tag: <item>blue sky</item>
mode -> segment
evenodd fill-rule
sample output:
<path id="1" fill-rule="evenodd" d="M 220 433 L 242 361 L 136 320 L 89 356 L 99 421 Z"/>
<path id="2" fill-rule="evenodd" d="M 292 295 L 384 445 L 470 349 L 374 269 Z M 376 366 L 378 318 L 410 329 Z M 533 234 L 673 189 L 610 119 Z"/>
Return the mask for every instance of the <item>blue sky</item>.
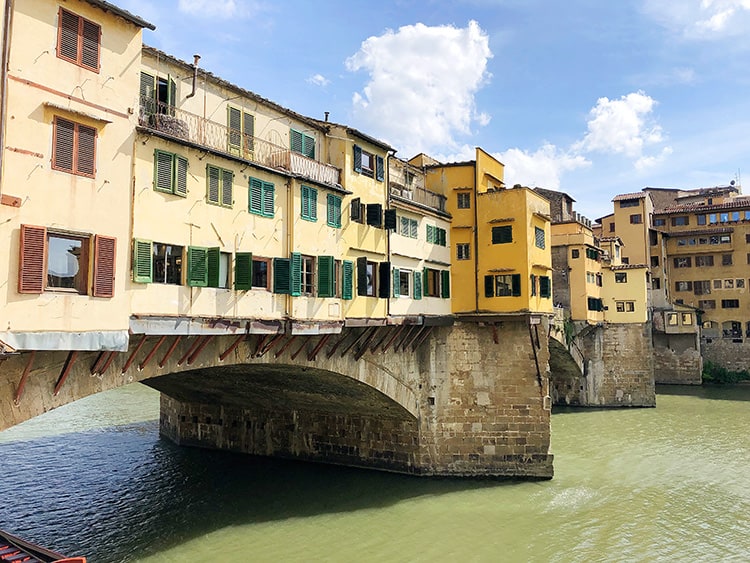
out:
<path id="1" fill-rule="evenodd" d="M 113 0 L 156 25 L 156 32 L 144 32 L 144 42 L 186 61 L 199 52 L 202 68 L 300 113 L 322 119 L 327 110 L 332 121 L 352 126 L 391 144 L 404 159 L 422 151 L 442 161 L 469 160 L 478 145 L 506 164 L 506 182 L 563 190 L 576 199 L 576 209 L 593 219 L 611 212 L 613 195 L 638 191 L 645 186 L 691 188 L 724 185 L 750 172 L 750 71 L 750 0 L 444 0 L 361 2 L 293 0 Z"/>

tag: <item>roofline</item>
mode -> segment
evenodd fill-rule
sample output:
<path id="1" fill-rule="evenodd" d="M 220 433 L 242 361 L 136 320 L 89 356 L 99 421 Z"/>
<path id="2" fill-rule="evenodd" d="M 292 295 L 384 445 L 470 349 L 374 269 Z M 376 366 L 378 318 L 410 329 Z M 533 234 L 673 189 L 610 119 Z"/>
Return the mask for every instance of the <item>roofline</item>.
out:
<path id="1" fill-rule="evenodd" d="M 128 11 L 117 6 L 105 0 L 83 0 L 86 2 L 105 11 L 108 11 L 134 24 L 139 27 L 148 29 L 153 31 L 157 28 L 153 24 Z"/>

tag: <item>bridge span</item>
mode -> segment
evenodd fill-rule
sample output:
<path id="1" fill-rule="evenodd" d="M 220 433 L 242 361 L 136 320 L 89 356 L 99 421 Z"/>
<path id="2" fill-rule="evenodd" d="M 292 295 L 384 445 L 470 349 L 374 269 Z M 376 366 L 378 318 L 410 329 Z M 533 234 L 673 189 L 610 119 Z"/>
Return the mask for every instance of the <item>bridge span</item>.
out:
<path id="1" fill-rule="evenodd" d="M 2 356 L 0 367 L 0 430 L 97 392 L 139 381 L 161 391 L 160 433 L 178 444 L 424 475 L 445 476 L 551 478 L 550 423 L 548 320 L 544 315 L 515 315 L 430 319 L 424 316 L 417 324 L 357 323 L 311 327 L 296 323 L 213 327 L 194 323 L 183 330 L 161 331 L 168 319 L 158 323 L 133 321 L 128 351 L 31 351 Z"/>

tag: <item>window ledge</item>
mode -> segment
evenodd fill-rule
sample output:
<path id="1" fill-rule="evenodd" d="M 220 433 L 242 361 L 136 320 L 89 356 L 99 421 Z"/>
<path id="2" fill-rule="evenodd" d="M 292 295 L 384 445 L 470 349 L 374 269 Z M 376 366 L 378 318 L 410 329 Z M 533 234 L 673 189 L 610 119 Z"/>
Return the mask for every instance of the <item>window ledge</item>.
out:
<path id="1" fill-rule="evenodd" d="M 98 115 L 80 110 L 75 109 L 51 102 L 44 102 L 44 106 L 53 110 L 67 113 L 73 115 L 86 118 L 100 123 L 105 125 L 113 122 L 112 121 Z"/>

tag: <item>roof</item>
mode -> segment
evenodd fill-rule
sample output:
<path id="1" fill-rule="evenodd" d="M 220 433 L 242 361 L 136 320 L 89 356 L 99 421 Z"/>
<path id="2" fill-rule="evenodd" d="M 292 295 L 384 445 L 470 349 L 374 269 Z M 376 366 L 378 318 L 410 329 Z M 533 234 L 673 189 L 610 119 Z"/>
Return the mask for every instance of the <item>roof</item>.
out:
<path id="1" fill-rule="evenodd" d="M 645 269 L 649 267 L 645 264 L 622 264 L 620 265 L 610 266 L 609 268 L 614 271 L 621 270 Z"/>
<path id="2" fill-rule="evenodd" d="M 670 232 L 660 231 L 664 236 L 672 237 L 676 237 L 698 235 L 728 234 L 734 232 L 734 228 L 730 227 L 718 228 L 709 228 L 697 230 L 675 231 Z"/>
<path id="3" fill-rule="evenodd" d="M 641 191 L 640 192 L 616 195 L 612 202 L 619 201 L 637 199 L 641 199 L 645 198 L 647 194 Z"/>
<path id="4" fill-rule="evenodd" d="M 611 236 L 607 237 L 600 237 L 599 240 L 601 242 L 618 242 L 622 245 L 622 240 L 617 236 Z"/>
<path id="5" fill-rule="evenodd" d="M 558 196 L 556 195 L 562 196 L 573 202 L 577 201 L 571 196 L 565 192 L 538 187 L 534 187 L 533 189 L 541 194 L 547 198 Z"/>
<path id="6" fill-rule="evenodd" d="M 112 13 L 142 28 L 146 28 L 153 31 L 157 28 L 154 25 L 131 13 L 104 0 L 84 0 L 91 5 Z"/>
<path id="7" fill-rule="evenodd" d="M 326 127 L 320 124 L 325 122 L 305 116 L 282 106 L 249 90 L 243 88 L 218 77 L 212 73 L 199 67 L 198 71 L 200 75 L 216 84 L 235 91 L 240 94 L 274 109 L 321 131 L 326 132 Z M 164 59 L 174 64 L 182 66 L 192 71 L 193 65 L 177 58 L 153 47 L 143 45 L 142 51 L 158 58 Z"/>
<path id="8" fill-rule="evenodd" d="M 716 211 L 724 209 L 750 208 L 750 198 L 743 197 L 741 198 L 736 198 L 728 202 L 717 204 L 692 203 L 688 204 L 678 204 L 653 212 L 656 214 L 668 214 L 707 211 Z"/>

